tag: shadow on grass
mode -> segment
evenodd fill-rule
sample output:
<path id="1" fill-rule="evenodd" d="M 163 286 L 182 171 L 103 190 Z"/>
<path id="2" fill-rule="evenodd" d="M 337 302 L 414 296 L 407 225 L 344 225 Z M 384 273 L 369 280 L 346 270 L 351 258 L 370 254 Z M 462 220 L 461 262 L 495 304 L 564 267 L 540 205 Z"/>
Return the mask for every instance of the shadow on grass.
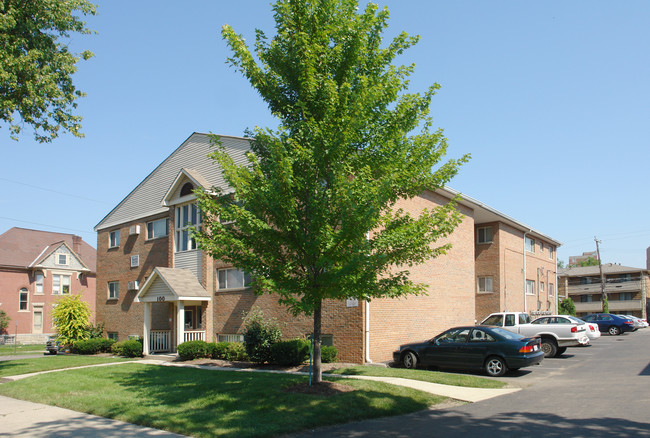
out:
<path id="1" fill-rule="evenodd" d="M 391 415 L 399 415 L 425 409 L 445 398 L 377 382 L 332 379 L 354 387 L 359 390 L 326 397 L 314 395 L 289 393 L 283 390 L 309 378 L 303 376 L 237 371 L 218 371 L 136 364 L 128 364 L 117 366 L 83 369 L 59 373 L 54 381 L 51 376 L 43 375 L 31 379 L 22 386 L 10 386 L 24 382 L 5 384 L 2 393 L 17 397 L 38 392 L 39 401 L 75 410 L 197 437 L 219 436 L 256 437 L 277 435 L 311 428 Z"/>

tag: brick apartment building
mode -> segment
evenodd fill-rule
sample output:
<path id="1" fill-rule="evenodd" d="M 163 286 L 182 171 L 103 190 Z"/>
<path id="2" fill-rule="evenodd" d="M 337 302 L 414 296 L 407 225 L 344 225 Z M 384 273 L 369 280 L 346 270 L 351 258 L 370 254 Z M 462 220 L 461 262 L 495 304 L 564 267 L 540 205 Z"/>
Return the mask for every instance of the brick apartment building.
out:
<path id="1" fill-rule="evenodd" d="M 241 340 L 243 313 L 259 307 L 268 315 L 281 321 L 284 338 L 303 337 L 312 332 L 312 318 L 292 317 L 277 302 L 277 297 L 269 295 L 256 296 L 248 286 L 249 278 L 245 273 L 214 260 L 198 249 L 187 228 L 188 223 L 196 223 L 201 219 L 192 190 L 226 186 L 219 169 L 207 156 L 212 149 L 207 134 L 194 133 L 154 170 L 96 226 L 98 259 L 97 320 L 105 323 L 108 337 L 122 340 L 132 336 L 144 336 L 146 352 L 173 351 L 179 343 L 189 340 L 226 341 Z M 429 285 L 428 295 L 359 302 L 355 300 L 328 301 L 323 304 L 323 341 L 337 346 L 340 360 L 360 363 L 390 360 L 392 351 L 401 343 L 429 338 L 452 325 L 470 324 L 492 312 L 503 310 L 528 310 L 534 312 L 556 312 L 555 283 L 556 249 L 558 242 L 471 198 L 463 197 L 458 207 L 465 219 L 445 241 L 453 244 L 449 253 L 411 269 L 412 279 Z M 458 194 L 450 188 L 424 192 L 414 199 L 401 201 L 398 206 L 413 213 L 445 203 Z M 222 136 L 222 144 L 237 163 L 243 163 L 250 144 L 246 138 Z"/>
<path id="2" fill-rule="evenodd" d="M 44 343 L 47 338 L 54 333 L 51 315 L 53 306 L 63 294 L 81 294 L 94 313 L 96 296 L 95 278 L 96 250 L 78 236 L 74 235 L 18 228 L 13 228 L 0 235 L 0 310 L 4 310 L 10 318 L 10 324 L 7 330 L 8 334 L 13 335 L 17 333 L 17 343 Z"/>
<path id="3" fill-rule="evenodd" d="M 623 266 L 609 263 L 602 265 L 603 276 L 605 280 L 604 290 L 606 294 L 610 313 L 632 315 L 647 320 L 648 290 L 650 286 L 650 270 Z M 587 267 L 576 267 L 559 269 L 558 277 L 559 281 L 559 293 L 563 296 L 571 298 L 575 304 L 577 316 L 582 316 L 592 313 L 602 312 L 602 284 L 598 265 Z"/>

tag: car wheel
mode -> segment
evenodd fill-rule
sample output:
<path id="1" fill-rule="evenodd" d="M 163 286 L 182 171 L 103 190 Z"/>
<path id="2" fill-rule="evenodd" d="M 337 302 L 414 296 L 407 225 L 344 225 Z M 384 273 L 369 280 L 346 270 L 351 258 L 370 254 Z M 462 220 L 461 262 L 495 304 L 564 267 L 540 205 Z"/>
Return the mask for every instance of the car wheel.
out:
<path id="1" fill-rule="evenodd" d="M 543 339 L 541 343 L 541 348 L 544 353 L 544 357 L 555 357 L 557 353 L 557 346 L 554 341 L 553 341 L 549 339 Z"/>
<path id="2" fill-rule="evenodd" d="M 408 352 L 402 357 L 402 362 L 405 368 L 410 369 L 415 369 L 417 366 L 418 359 L 414 352 Z"/>
<path id="3" fill-rule="evenodd" d="M 499 377 L 504 375 L 507 371 L 507 367 L 505 361 L 501 358 L 495 356 L 491 356 L 493 357 L 488 358 L 485 364 L 485 369 L 488 375 L 494 377 Z"/>
<path id="4" fill-rule="evenodd" d="M 621 334 L 621 330 L 618 327 L 614 326 L 610 326 L 608 329 L 608 333 L 613 336 L 619 335 Z"/>
<path id="5" fill-rule="evenodd" d="M 565 353 L 567 349 L 567 347 L 558 347 L 557 350 L 556 356 L 559 356 Z"/>

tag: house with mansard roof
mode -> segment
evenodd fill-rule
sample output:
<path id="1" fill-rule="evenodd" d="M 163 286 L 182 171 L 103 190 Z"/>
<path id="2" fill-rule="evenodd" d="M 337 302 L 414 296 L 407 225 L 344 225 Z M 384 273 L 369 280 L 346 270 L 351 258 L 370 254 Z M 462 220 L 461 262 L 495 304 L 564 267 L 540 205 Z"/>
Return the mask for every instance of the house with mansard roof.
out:
<path id="1" fill-rule="evenodd" d="M 53 307 L 61 296 L 69 294 L 81 294 L 83 300 L 87 302 L 94 314 L 96 293 L 95 288 L 96 250 L 76 235 L 20 228 L 12 228 L 0 236 L 0 310 L 4 310 L 10 318 L 9 334 L 17 336 L 17 341 L 24 343 L 44 343 L 54 332 L 51 315 Z"/>
<path id="2" fill-rule="evenodd" d="M 215 187 L 227 188 L 219 167 L 207 156 L 213 149 L 208 135 L 194 132 L 97 224 L 97 320 L 104 323 L 109 337 L 120 340 L 143 336 L 145 353 L 175 351 L 177 345 L 188 340 L 225 341 L 242 341 L 243 315 L 254 308 L 261 308 L 266 315 L 280 320 L 285 338 L 306 337 L 312 332 L 313 323 L 310 317 L 290 315 L 274 295 L 256 295 L 250 287 L 250 278 L 247 273 L 210 257 L 199 248 L 190 231 L 191 224 L 200 225 L 201 217 L 194 193 L 195 189 L 210 191 Z M 555 278 L 558 241 L 472 198 L 462 195 L 457 207 L 464 219 L 452 234 L 439 242 L 453 244 L 448 254 L 410 268 L 412 280 L 428 285 L 427 295 L 361 302 L 356 300 L 327 300 L 323 305 L 323 341 L 337 347 L 341 361 L 362 363 L 388 361 L 395 347 L 402 343 L 429 338 L 450 326 L 473 323 L 477 318 L 495 311 L 516 310 L 544 313 L 556 312 Z M 397 206 L 413 214 L 447 203 L 459 193 L 449 188 L 428 190 L 413 199 L 400 201 Z M 250 139 L 220 135 L 220 142 L 236 163 L 245 163 Z"/>

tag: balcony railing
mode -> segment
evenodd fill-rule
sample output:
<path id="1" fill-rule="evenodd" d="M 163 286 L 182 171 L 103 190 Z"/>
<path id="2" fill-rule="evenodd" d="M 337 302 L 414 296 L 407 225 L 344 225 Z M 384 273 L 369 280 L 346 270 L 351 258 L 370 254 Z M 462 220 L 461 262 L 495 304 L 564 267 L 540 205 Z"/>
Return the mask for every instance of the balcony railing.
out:
<path id="1" fill-rule="evenodd" d="M 153 330 L 150 332 L 149 343 L 149 350 L 151 353 L 164 352 L 171 352 L 171 345 L 170 341 L 171 337 L 171 330 Z"/>
<path id="2" fill-rule="evenodd" d="M 605 288 L 606 293 L 632 292 L 641 291 L 641 283 L 637 281 L 629 281 L 631 282 L 611 283 L 606 283 Z M 593 283 L 591 284 L 568 285 L 568 295 L 588 294 L 601 293 L 601 283 Z"/>
<path id="3" fill-rule="evenodd" d="M 638 310 L 642 310 L 643 305 L 641 300 L 609 300 L 608 305 L 610 312 L 617 312 Z M 602 311 L 602 301 L 593 301 L 591 302 L 575 302 L 576 312 L 583 312 L 598 313 Z"/>
<path id="4" fill-rule="evenodd" d="M 205 341 L 206 339 L 206 332 L 201 330 L 186 330 L 184 333 L 184 342 L 192 341 L 197 340 L 201 340 Z"/>

